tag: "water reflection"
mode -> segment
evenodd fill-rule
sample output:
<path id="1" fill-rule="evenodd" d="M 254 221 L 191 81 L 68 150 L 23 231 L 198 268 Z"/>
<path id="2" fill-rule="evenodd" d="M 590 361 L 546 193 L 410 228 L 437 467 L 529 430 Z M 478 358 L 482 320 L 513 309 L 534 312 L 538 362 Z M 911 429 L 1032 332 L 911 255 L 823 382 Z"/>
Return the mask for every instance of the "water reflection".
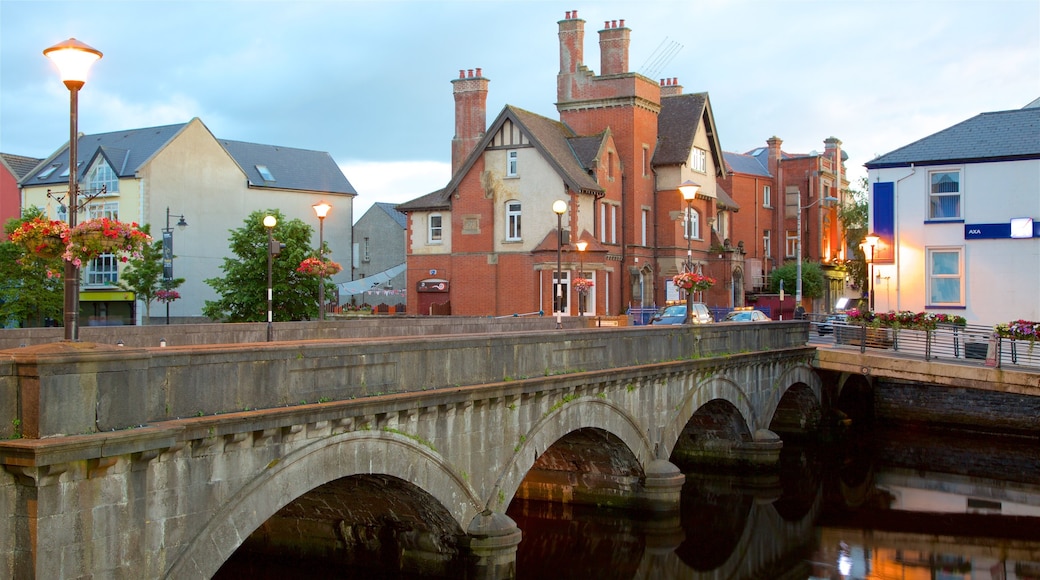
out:
<path id="1" fill-rule="evenodd" d="M 684 488 L 680 512 L 669 517 L 632 517 L 631 513 L 595 508 L 514 500 L 508 512 L 525 534 L 516 554 L 518 579 L 798 579 L 843 579 L 1034 580 L 1040 578 L 1040 447 L 1035 438 L 954 435 L 938 431 L 905 429 L 898 431 L 875 431 L 847 444 L 826 449 L 786 446 L 778 473 L 755 477 L 690 473 Z M 348 568 L 274 558 L 235 555 L 220 571 L 220 578 L 413 578 L 391 570 L 359 576 Z"/>

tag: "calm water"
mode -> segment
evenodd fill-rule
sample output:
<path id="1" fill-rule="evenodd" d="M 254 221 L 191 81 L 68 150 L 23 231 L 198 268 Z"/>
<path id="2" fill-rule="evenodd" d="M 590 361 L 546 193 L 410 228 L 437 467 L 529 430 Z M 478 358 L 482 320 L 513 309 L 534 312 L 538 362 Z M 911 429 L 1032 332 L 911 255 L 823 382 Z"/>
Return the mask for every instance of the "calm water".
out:
<path id="1" fill-rule="evenodd" d="M 1002 438 L 905 429 L 891 432 L 877 431 L 832 449 L 786 448 L 779 473 L 752 477 L 688 473 L 679 515 L 669 518 L 638 518 L 624 512 L 515 501 L 508 512 L 525 534 L 517 554 L 517 579 L 799 579 L 836 579 L 1035 580 L 1040 578 L 1040 442 L 1035 438 Z M 336 563 L 289 562 L 282 559 L 238 554 L 222 568 L 218 578 L 418 578 L 389 571 L 357 573 Z"/>

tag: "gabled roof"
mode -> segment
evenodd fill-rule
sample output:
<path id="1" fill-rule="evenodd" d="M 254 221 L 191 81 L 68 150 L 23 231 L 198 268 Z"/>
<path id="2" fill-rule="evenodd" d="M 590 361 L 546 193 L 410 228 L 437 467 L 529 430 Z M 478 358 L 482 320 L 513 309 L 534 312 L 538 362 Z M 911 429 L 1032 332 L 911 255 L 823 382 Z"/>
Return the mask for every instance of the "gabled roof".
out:
<path id="1" fill-rule="evenodd" d="M 723 153 L 728 172 L 763 177 L 772 177 L 767 168 L 762 162 L 760 158 L 750 154 L 743 154 L 728 152 Z"/>
<path id="2" fill-rule="evenodd" d="M 281 189 L 328 192 L 356 195 L 356 192 L 330 155 L 324 152 L 219 139 L 219 142 L 239 166 L 247 177 L 250 187 L 269 187 Z M 266 168 L 268 174 L 273 180 L 266 179 L 259 167 Z"/>
<path id="3" fill-rule="evenodd" d="M 384 202 L 376 202 L 369 211 L 375 210 L 384 212 L 400 225 L 402 229 L 407 229 L 407 216 L 399 211 L 396 210 L 396 204 Z"/>
<path id="4" fill-rule="evenodd" d="M 43 159 L 4 153 L 0 153 L 0 161 L 10 172 L 16 180 L 20 180 L 31 172 Z"/>
<path id="5" fill-rule="evenodd" d="M 1040 159 L 1040 108 L 1029 107 L 1022 109 L 981 114 L 867 162 L 865 166 L 869 169 L 910 166 L 910 164 L 927 165 L 935 164 L 1010 161 L 1026 159 Z"/>
<path id="6" fill-rule="evenodd" d="M 658 117 L 658 143 L 653 158 L 653 165 L 680 165 L 688 162 L 698 129 L 703 121 L 710 144 L 710 153 L 716 161 L 717 174 L 720 178 L 725 176 L 725 163 L 707 93 L 690 93 L 663 97 L 661 101 L 661 111 Z"/>
<path id="7" fill-rule="evenodd" d="M 604 195 L 604 189 L 586 171 L 587 160 L 581 160 L 574 148 L 575 144 L 587 155 L 591 146 L 584 138 L 580 138 L 565 124 L 510 105 L 506 105 L 444 189 L 423 196 L 398 205 L 397 209 L 402 212 L 421 210 L 446 209 L 450 207 L 450 197 L 506 121 L 510 121 L 520 128 L 543 157 L 557 172 L 570 190 L 600 196 Z M 600 143 L 606 137 L 599 136 Z"/>

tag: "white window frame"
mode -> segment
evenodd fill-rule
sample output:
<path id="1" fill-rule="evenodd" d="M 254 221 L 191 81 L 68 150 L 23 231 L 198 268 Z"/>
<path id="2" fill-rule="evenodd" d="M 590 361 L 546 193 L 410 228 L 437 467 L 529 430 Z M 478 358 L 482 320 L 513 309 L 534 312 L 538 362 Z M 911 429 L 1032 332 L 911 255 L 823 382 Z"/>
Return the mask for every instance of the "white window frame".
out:
<path id="1" fill-rule="evenodd" d="M 104 186 L 106 195 L 119 194 L 119 179 L 109 164 L 105 161 L 104 157 L 99 156 L 88 172 L 84 181 L 87 188 L 91 193 L 99 193 Z"/>
<path id="2" fill-rule="evenodd" d="M 648 246 L 648 235 L 649 209 L 643 208 L 641 211 L 641 246 Z"/>
<path id="3" fill-rule="evenodd" d="M 694 208 L 686 207 L 683 212 L 683 238 L 688 240 L 701 239 L 700 212 Z"/>
<path id="4" fill-rule="evenodd" d="M 428 222 L 428 244 L 441 244 L 443 241 L 443 216 L 439 213 L 435 213 L 429 215 Z"/>
<path id="5" fill-rule="evenodd" d="M 771 191 L 771 185 L 764 185 L 762 192 L 762 200 L 763 207 L 768 208 L 772 208 Z"/>
<path id="6" fill-rule="evenodd" d="M 514 150 L 507 151 L 507 160 L 506 177 L 518 177 L 518 151 Z"/>
<path id="7" fill-rule="evenodd" d="M 944 307 L 955 306 L 964 306 L 965 285 L 964 268 L 964 247 L 928 247 L 926 251 L 927 260 L 926 264 L 927 270 L 927 305 Z M 956 260 L 956 272 L 942 271 L 937 271 L 936 257 L 941 256 L 954 256 Z M 948 290 L 952 288 L 951 281 L 955 283 L 957 296 L 952 298 L 938 295 L 943 289 Z"/>
<path id="8" fill-rule="evenodd" d="M 928 220 L 958 220 L 963 219 L 962 198 L 962 175 L 960 169 L 947 169 L 943 170 L 930 171 L 928 181 Z M 944 191 L 938 180 L 947 175 L 953 175 L 956 179 L 946 182 L 955 184 L 956 191 Z M 954 215 L 947 215 L 943 209 L 944 201 L 948 201 L 952 198 L 955 202 L 953 210 Z"/>
<path id="9" fill-rule="evenodd" d="M 522 241 L 522 236 L 521 222 L 522 214 L 522 203 L 518 200 L 510 200 L 505 203 L 506 231 L 506 241 Z"/>
<path id="10" fill-rule="evenodd" d="M 563 272 L 552 271 L 552 292 L 551 303 L 553 307 L 553 313 L 558 311 L 563 315 L 570 315 L 570 310 L 571 302 L 569 298 L 571 290 L 571 275 L 570 271 L 561 271 Z M 562 301 L 562 307 L 556 303 L 558 296 Z M 562 284 L 562 289 L 557 288 L 558 283 Z"/>
<path id="11" fill-rule="evenodd" d="M 606 212 L 606 208 L 607 204 L 601 202 L 599 207 L 600 209 L 600 243 L 607 243 L 607 231 Z"/>
<path id="12" fill-rule="evenodd" d="M 85 209 L 86 219 L 91 220 L 89 219 L 107 218 L 111 220 L 119 220 L 119 201 L 107 201 L 105 202 L 89 203 Z"/>
<path id="13" fill-rule="evenodd" d="M 798 248 L 799 244 L 798 234 L 797 230 L 786 230 L 785 235 L 785 258 L 795 258 L 800 248 Z"/>
<path id="14" fill-rule="evenodd" d="M 763 230 L 763 247 L 764 249 L 763 256 L 767 258 L 771 257 L 771 231 L 767 229 L 768 230 Z"/>
<path id="15" fill-rule="evenodd" d="M 610 208 L 610 218 L 611 222 L 610 227 L 610 243 L 615 244 L 617 243 L 617 216 L 618 206 L 611 203 Z"/>
<path id="16" fill-rule="evenodd" d="M 695 147 L 691 149 L 690 164 L 692 170 L 701 173 L 707 173 L 707 167 L 706 160 L 707 154 L 705 150 Z"/>
<path id="17" fill-rule="evenodd" d="M 119 261 L 115 254 L 102 254 L 96 258 L 92 259 L 87 266 L 85 274 L 86 286 L 113 286 L 117 284 L 118 280 Z"/>

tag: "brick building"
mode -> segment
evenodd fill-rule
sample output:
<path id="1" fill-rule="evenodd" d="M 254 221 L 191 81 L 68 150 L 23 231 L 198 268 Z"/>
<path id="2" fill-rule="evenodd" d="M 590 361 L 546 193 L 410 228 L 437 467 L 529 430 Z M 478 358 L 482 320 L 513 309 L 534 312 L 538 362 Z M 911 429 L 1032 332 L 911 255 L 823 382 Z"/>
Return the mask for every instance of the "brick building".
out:
<path id="1" fill-rule="evenodd" d="M 581 310 L 590 315 L 622 314 L 631 306 L 654 306 L 677 296 L 670 279 L 683 268 L 689 247 L 695 268 L 722 281 L 698 299 L 731 306 L 735 287 L 742 291 L 743 263 L 740 251 L 728 251 L 724 232 L 737 205 L 715 182 L 726 174 L 708 94 L 685 94 L 675 78 L 654 81 L 628 69 L 629 30 L 622 21 L 607 21 L 599 32 L 600 75 L 586 67 L 583 51 L 585 22 L 573 11 L 559 22 L 560 63 L 556 103 L 561 119 L 553 120 L 507 104 L 492 123 L 486 126 L 486 99 L 490 82 L 479 68 L 461 71 L 454 83 L 456 133 L 452 141 L 452 177 L 445 188 L 397 206 L 408 218 L 407 269 L 409 300 L 420 314 L 438 312 L 468 315 L 501 315 L 560 312 L 574 316 Z M 677 188 L 687 180 L 700 185 L 697 199 L 687 206 Z M 587 296 L 580 296 L 574 288 L 577 277 L 594 281 Z M 556 200 L 566 203 L 566 211 L 558 216 L 552 209 Z M 579 240 L 588 243 L 584 251 L 577 250 Z"/>

